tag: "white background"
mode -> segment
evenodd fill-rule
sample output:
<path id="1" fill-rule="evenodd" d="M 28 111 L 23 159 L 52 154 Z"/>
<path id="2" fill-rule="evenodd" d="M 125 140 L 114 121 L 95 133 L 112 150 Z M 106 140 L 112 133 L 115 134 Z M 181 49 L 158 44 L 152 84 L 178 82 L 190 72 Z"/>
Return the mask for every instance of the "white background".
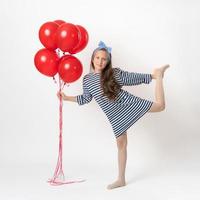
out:
<path id="1" fill-rule="evenodd" d="M 77 0 L 73 1 L 61 0 L 54 1 L 2 0 L 0 6 L 0 42 L 1 46 L 0 67 L 0 193 L 0 199 L 71 199 L 147 199 L 160 200 L 199 199 L 200 158 L 199 131 L 200 96 L 198 90 L 200 82 L 199 78 L 200 14 L 200 4 L 198 0 L 139 0 L 107 1 Z M 86 179 L 84 183 L 74 184 L 55 187 L 48 184 L 46 180 L 52 177 L 56 164 L 58 152 L 58 101 L 56 94 L 58 87 L 51 78 L 45 77 L 36 70 L 33 60 L 35 54 L 42 46 L 38 37 L 38 30 L 43 23 L 59 19 L 84 26 L 89 34 L 89 42 L 86 48 L 75 56 L 81 60 L 84 67 L 82 76 L 79 80 L 64 88 L 65 94 L 74 95 L 82 94 L 82 77 L 89 72 L 90 55 L 101 39 L 112 48 L 113 62 L 113 67 L 120 67 L 124 70 L 151 73 L 154 68 L 170 63 L 171 67 L 165 74 L 164 81 L 166 100 L 166 108 L 164 112 L 146 115 L 128 130 L 128 140 L 127 187 L 122 188 L 111 191 L 106 191 L 106 185 L 114 181 L 117 175 L 117 149 L 115 139 L 111 127 L 104 114 L 94 100 L 89 104 L 81 106 L 73 102 L 64 102 L 63 115 L 63 167 L 67 180 Z M 124 87 L 127 91 L 144 98 L 154 100 L 154 81 L 149 85 L 143 85 L 135 87 Z"/>

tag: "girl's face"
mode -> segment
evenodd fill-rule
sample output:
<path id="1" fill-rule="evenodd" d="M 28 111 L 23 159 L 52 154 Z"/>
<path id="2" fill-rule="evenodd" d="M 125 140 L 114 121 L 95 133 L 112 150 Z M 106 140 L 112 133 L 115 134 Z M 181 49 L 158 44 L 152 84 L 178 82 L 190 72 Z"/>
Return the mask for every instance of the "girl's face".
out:
<path id="1" fill-rule="evenodd" d="M 97 73 L 102 71 L 106 66 L 108 62 L 108 56 L 106 51 L 102 50 L 98 50 L 95 54 L 93 60 L 93 64 L 95 68 L 95 72 L 97 72 Z"/>

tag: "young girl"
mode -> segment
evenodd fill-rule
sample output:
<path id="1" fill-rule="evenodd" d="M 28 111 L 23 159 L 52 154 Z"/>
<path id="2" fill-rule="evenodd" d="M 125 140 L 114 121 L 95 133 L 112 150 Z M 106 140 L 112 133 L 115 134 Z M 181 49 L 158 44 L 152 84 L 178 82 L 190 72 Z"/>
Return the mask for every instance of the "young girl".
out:
<path id="1" fill-rule="evenodd" d="M 165 70 L 170 66 L 168 65 L 163 66 L 154 70 L 153 74 L 146 74 L 136 73 L 124 71 L 119 68 L 113 68 L 111 61 L 111 48 L 106 46 L 101 40 L 98 47 L 94 51 L 92 55 L 91 62 L 91 66 L 92 72 L 86 74 L 83 78 L 83 94 L 76 96 L 66 96 L 63 92 L 56 94 L 62 97 L 63 100 L 76 102 L 80 105 L 88 103 L 94 98 L 97 102 L 107 117 L 112 126 L 113 131 L 116 138 L 117 145 L 118 149 L 118 177 L 116 181 L 108 186 L 107 189 L 112 189 L 126 185 L 125 176 L 125 172 L 127 156 L 127 130 L 139 119 L 147 112 L 159 112 L 165 110 L 165 102 L 163 84 L 163 78 Z M 138 85 L 143 83 L 148 84 L 150 83 L 152 79 L 156 79 L 155 92 L 155 102 L 149 101 L 133 95 L 130 93 L 122 89 L 122 86 Z"/>

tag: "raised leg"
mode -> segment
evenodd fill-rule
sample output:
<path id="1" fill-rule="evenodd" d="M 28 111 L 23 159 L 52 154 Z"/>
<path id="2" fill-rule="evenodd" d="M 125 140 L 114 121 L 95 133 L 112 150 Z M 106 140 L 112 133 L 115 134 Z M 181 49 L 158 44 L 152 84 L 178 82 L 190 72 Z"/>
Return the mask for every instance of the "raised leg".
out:
<path id="1" fill-rule="evenodd" d="M 165 100 L 163 84 L 163 79 L 165 70 L 170 66 L 168 65 L 166 65 L 160 68 L 155 69 L 154 74 L 156 78 L 155 93 L 155 101 L 151 107 L 149 111 L 150 112 L 159 112 L 164 110 L 165 108 Z"/>

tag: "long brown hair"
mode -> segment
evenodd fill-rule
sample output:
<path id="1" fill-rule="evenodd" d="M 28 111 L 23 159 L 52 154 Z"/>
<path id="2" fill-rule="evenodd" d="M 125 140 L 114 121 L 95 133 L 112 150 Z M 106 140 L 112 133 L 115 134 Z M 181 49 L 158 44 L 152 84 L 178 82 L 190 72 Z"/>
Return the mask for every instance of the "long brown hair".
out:
<path id="1" fill-rule="evenodd" d="M 118 93 L 121 87 L 116 80 L 114 76 L 114 72 L 112 67 L 112 63 L 111 54 L 105 49 L 104 48 L 100 49 L 94 50 L 93 55 L 92 53 L 91 61 L 90 65 L 93 70 L 95 69 L 93 62 L 94 57 L 97 51 L 100 50 L 105 51 L 107 53 L 108 61 L 105 68 L 103 70 L 101 74 L 101 87 L 103 92 L 103 96 L 107 96 L 109 100 L 113 101 L 115 100 Z"/>

